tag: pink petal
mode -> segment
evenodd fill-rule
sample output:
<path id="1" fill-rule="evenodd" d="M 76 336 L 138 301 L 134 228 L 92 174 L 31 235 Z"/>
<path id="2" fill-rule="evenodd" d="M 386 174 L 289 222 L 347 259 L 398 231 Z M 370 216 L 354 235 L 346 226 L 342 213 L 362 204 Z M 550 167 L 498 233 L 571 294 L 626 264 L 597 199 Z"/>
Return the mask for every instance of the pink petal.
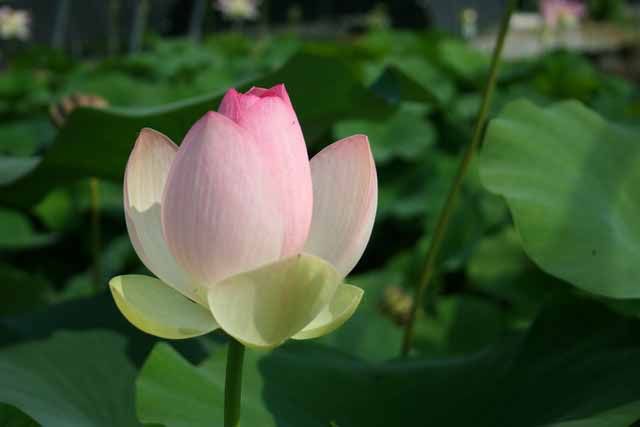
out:
<path id="1" fill-rule="evenodd" d="M 254 95 L 262 98 L 269 97 L 278 97 L 284 101 L 292 110 L 293 107 L 287 92 L 284 84 L 278 84 L 269 89 L 262 88 L 258 87 L 252 87 L 247 93 L 247 95 Z"/>
<path id="2" fill-rule="evenodd" d="M 236 122 L 238 121 L 239 115 L 249 108 L 261 98 L 256 95 L 240 94 L 234 88 L 228 90 L 220 104 L 218 112 L 228 117 L 232 120 Z"/>
<path id="3" fill-rule="evenodd" d="M 133 247 L 145 266 L 159 278 L 173 287 L 184 295 L 206 306 L 206 297 L 194 285 L 193 281 L 178 265 L 169 251 L 163 236 L 161 218 L 161 201 L 167 176 L 178 148 L 164 135 L 151 129 L 142 129 L 127 163 L 124 182 L 124 203 L 126 224 Z"/>
<path id="4" fill-rule="evenodd" d="M 307 237 L 311 220 L 313 200 L 310 167 L 305 142 L 300 126 L 283 84 L 270 89 L 252 88 L 246 95 L 238 94 L 234 89 L 228 92 L 221 105 L 220 112 L 228 116 L 249 132 L 254 138 L 277 186 L 276 196 L 282 209 L 281 214 L 284 220 L 285 235 L 281 252 L 282 257 L 298 253 L 302 248 Z"/>
<path id="5" fill-rule="evenodd" d="M 258 145 L 251 135 L 227 117 L 210 111 L 190 130 L 178 152 L 171 168 L 165 189 L 162 216 L 165 237 L 171 251 L 180 265 L 194 277 L 200 285 L 211 286 L 223 278 L 249 270 L 279 258 L 284 238 L 279 202 L 273 177 Z"/>
<path id="6" fill-rule="evenodd" d="M 308 239 L 305 245 L 304 251 L 318 256 L 328 261 L 345 276 L 353 269 L 362 255 L 371 235 L 377 207 L 377 179 L 375 166 L 367 137 L 363 135 L 355 135 L 339 141 L 327 147 L 311 159 L 311 167 L 314 199 L 313 206 L 313 217 Z"/>

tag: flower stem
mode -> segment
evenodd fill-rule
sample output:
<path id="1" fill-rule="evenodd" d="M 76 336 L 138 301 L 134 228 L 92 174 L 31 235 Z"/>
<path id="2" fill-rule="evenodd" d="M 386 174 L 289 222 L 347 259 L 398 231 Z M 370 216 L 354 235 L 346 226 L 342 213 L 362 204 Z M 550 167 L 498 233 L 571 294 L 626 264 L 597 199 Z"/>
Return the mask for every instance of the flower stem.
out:
<path id="1" fill-rule="evenodd" d="M 453 181 L 444 206 L 440 212 L 427 255 L 424 268 L 420 277 L 414 300 L 405 329 L 401 354 L 405 357 L 411 349 L 415 319 L 418 308 L 421 304 L 426 290 L 434 274 L 439 253 L 457 197 L 461 189 L 463 180 L 469 168 L 472 159 L 483 137 L 492 97 L 496 82 L 501 55 L 509 25 L 511 16 L 518 0 L 509 0 L 506 10 L 501 22 L 499 33 L 492 57 L 488 79 L 483 90 L 482 102 L 478 113 L 471 142 L 466 147 L 457 172 Z"/>
<path id="2" fill-rule="evenodd" d="M 227 359 L 225 386 L 224 421 L 224 427 L 239 427 L 241 401 L 242 375 L 243 362 L 245 347 L 234 338 L 230 337 Z"/>
<path id="3" fill-rule="evenodd" d="M 93 176 L 89 181 L 90 193 L 90 205 L 91 227 L 92 274 L 92 280 L 95 292 L 103 290 L 101 283 L 101 262 L 100 255 L 101 243 L 100 220 L 100 209 L 99 180 Z"/>
<path id="4" fill-rule="evenodd" d="M 207 8 L 207 2 L 204 0 L 195 0 L 193 4 L 189 25 L 189 35 L 194 42 L 198 43 L 201 41 L 202 37 L 204 21 L 206 16 Z"/>

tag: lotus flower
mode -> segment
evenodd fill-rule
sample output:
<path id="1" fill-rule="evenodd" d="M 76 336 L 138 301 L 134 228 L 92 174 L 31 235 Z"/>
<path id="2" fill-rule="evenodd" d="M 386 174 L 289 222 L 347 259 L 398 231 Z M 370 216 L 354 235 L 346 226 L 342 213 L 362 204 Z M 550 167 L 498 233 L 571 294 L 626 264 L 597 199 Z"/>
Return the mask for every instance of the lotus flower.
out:
<path id="1" fill-rule="evenodd" d="M 541 0 L 540 4 L 543 17 L 547 26 L 552 29 L 556 29 L 562 27 L 571 27 L 577 25 L 581 19 L 586 15 L 586 8 L 582 1 L 576 0 Z"/>
<path id="2" fill-rule="evenodd" d="M 217 9 L 221 11 L 224 16 L 232 20 L 254 20 L 258 18 L 258 8 L 261 1 L 257 0 L 217 0 L 214 5 Z"/>
<path id="3" fill-rule="evenodd" d="M 342 282 L 361 257 L 371 234 L 377 205 L 377 182 L 376 171 L 367 136 L 357 135 L 340 140 L 322 150 L 309 161 L 302 132 L 284 85 L 269 89 L 253 88 L 244 95 L 229 89 L 217 112 L 209 112 L 190 129 L 179 148 L 161 133 L 150 129 L 141 130 L 128 162 L 124 180 L 125 217 L 130 238 L 139 258 L 155 276 L 128 275 L 112 278 L 110 285 L 116 304 L 128 320 L 143 331 L 165 338 L 186 338 L 205 334 L 219 327 L 248 347 L 272 348 L 290 338 L 299 339 L 314 338 L 331 332 L 351 317 L 363 295 L 362 289 Z"/>
<path id="4" fill-rule="evenodd" d="M 2 6 L 0 9 L 0 39 L 8 40 L 10 39 L 27 40 L 30 35 L 30 24 L 31 20 L 30 15 L 27 11 L 14 9 L 9 6 Z"/>

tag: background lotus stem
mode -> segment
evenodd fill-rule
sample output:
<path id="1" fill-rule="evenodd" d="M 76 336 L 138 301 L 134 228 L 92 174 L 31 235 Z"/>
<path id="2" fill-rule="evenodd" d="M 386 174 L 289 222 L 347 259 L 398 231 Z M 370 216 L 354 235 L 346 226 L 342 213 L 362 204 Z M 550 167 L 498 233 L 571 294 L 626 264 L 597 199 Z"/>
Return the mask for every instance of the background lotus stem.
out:
<path id="1" fill-rule="evenodd" d="M 109 55 L 114 55 L 118 52 L 120 44 L 120 30 L 119 26 L 120 6 L 120 0 L 110 0 L 108 4 L 107 37 L 107 47 Z"/>
<path id="2" fill-rule="evenodd" d="M 91 240 L 92 262 L 92 280 L 94 288 L 97 292 L 102 290 L 101 277 L 101 261 L 100 256 L 101 250 L 100 213 L 99 180 L 93 176 L 89 181 L 90 191 L 90 205 L 91 227 Z"/>
<path id="3" fill-rule="evenodd" d="M 270 0 L 263 0 L 260 6 L 261 13 L 260 14 L 260 30 L 262 36 L 266 36 L 269 32 L 269 28 L 270 6 Z"/>
<path id="4" fill-rule="evenodd" d="M 134 53 L 139 51 L 142 44 L 142 40 L 146 29 L 149 10 L 149 0 L 138 0 L 135 7 L 133 26 L 129 41 L 129 52 Z"/>
<path id="5" fill-rule="evenodd" d="M 448 224 L 464 179 L 474 155 L 483 137 L 488 115 L 495 86 L 504 42 L 509 28 L 510 19 L 518 0 L 509 0 L 506 10 L 501 22 L 499 34 L 493 52 L 488 79 L 483 90 L 482 102 L 478 113 L 471 142 L 466 148 L 448 194 L 445 204 L 440 212 L 427 254 L 424 267 L 417 286 L 414 301 L 405 328 L 401 353 L 405 357 L 411 349 L 416 312 L 421 305 L 426 290 L 434 274 L 437 261 L 442 242 L 446 233 Z"/>
<path id="6" fill-rule="evenodd" d="M 205 0 L 195 0 L 192 11 L 189 26 L 189 34 L 192 40 L 196 42 L 200 42 L 202 38 L 204 19 L 206 14 L 207 6 Z"/>
<path id="7" fill-rule="evenodd" d="M 59 0 L 57 4 L 52 39 L 52 47 L 55 49 L 63 49 L 66 37 L 69 12 L 70 4 L 70 0 Z"/>
<path id="8" fill-rule="evenodd" d="M 227 361 L 225 383 L 224 423 L 224 427 L 235 427 L 239 426 L 241 400 L 242 378 L 243 361 L 245 346 L 230 336 L 229 346 L 227 356 Z"/>

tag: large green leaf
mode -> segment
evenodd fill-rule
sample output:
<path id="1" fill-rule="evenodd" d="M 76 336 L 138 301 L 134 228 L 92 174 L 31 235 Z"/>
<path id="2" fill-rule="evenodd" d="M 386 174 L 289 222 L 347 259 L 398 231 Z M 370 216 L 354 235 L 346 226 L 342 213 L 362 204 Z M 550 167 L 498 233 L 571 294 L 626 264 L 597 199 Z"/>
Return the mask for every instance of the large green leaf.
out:
<path id="1" fill-rule="evenodd" d="M 99 329 L 112 331 L 126 337 L 129 341 L 127 352 L 135 364 L 141 364 L 147 356 L 151 348 L 159 339 L 144 333 L 131 325 L 118 310 L 111 295 L 106 289 L 106 282 L 104 292 L 89 298 L 78 298 L 60 303 L 48 305 L 36 310 L 9 317 L 0 317 L 0 346 L 13 345 L 33 340 L 43 340 L 61 330 L 74 331 L 89 334 L 91 330 Z M 189 356 L 190 360 L 201 360 L 205 355 L 202 345 L 198 340 L 180 340 L 173 345 L 182 353 Z"/>
<path id="2" fill-rule="evenodd" d="M 114 238 L 110 241 L 103 245 L 100 256 L 100 266 L 99 270 L 101 278 L 100 281 L 106 289 L 109 280 L 123 271 L 127 271 L 127 265 L 140 265 L 140 262 L 131 244 L 128 233 Z M 58 302 L 64 300 L 92 296 L 95 292 L 95 288 L 92 265 L 87 270 L 73 276 L 67 280 L 62 291 L 55 295 L 54 299 Z M 141 270 L 140 273 L 145 272 L 147 270 Z"/>
<path id="3" fill-rule="evenodd" d="M 525 101 L 517 101 L 508 105 L 502 114 L 490 123 L 482 155 L 481 176 L 488 190 L 506 197 L 526 253 L 544 270 L 589 292 L 615 298 L 640 298 L 640 265 L 637 261 L 640 253 L 640 133 L 608 122 L 577 102 L 563 103 L 544 109 Z"/>
<path id="4" fill-rule="evenodd" d="M 37 168 L 41 160 L 41 157 L 17 157 L 0 155 L 0 186 L 8 185 L 26 174 L 30 173 Z"/>
<path id="5" fill-rule="evenodd" d="M 46 340 L 28 343 L 5 349 L 0 354 L 0 402 L 15 406 L 41 424 L 50 427 L 85 427 L 114 426 L 131 427 L 140 425 L 135 416 L 133 401 L 133 381 L 135 372 L 125 353 L 125 339 L 115 334 L 102 331 L 93 331 L 84 333 L 61 332 Z"/>
<path id="6" fill-rule="evenodd" d="M 177 103 L 155 108 L 135 109 L 112 109 L 102 110 L 79 108 L 69 116 L 66 124 L 40 162 L 28 159 L 0 158 L 0 170 L 9 170 L 0 176 L 0 203 L 25 207 L 34 204 L 55 187 L 85 177 L 93 176 L 120 181 L 123 175 L 125 164 L 138 132 L 145 126 L 157 129 L 179 143 L 192 124 L 207 111 L 216 109 L 223 94 L 217 92 Z M 245 89 L 253 85 L 267 87 L 277 83 L 285 83 L 300 120 L 308 142 L 315 140 L 337 120 L 348 117 L 361 118 L 384 118 L 394 110 L 384 100 L 365 88 L 359 81 L 346 62 L 336 58 L 301 53 L 296 55 L 280 69 L 266 77 L 245 85 L 240 89 Z"/>
<path id="7" fill-rule="evenodd" d="M 490 58 L 487 54 L 475 49 L 468 44 L 460 40 L 450 39 L 446 39 L 438 43 L 437 47 L 439 59 L 445 68 L 449 70 L 456 76 L 468 82 L 476 84 L 484 80 L 482 74 L 488 70 Z"/>
<path id="8" fill-rule="evenodd" d="M 640 400 L 632 403 L 586 418 L 566 421 L 550 424 L 544 427 L 602 427 L 623 426 L 636 427 L 639 420 L 640 422 Z"/>
<path id="9" fill-rule="evenodd" d="M 49 141 L 53 133 L 53 127 L 45 117 L 35 115 L 32 119 L 16 121 L 5 124 L 0 129 L 0 153 L 3 155 L 26 156 L 34 155 L 41 146 L 44 141 Z"/>
<path id="10" fill-rule="evenodd" d="M 522 425 L 541 426 L 555 423 L 581 420 L 585 422 L 602 417 L 603 413 L 616 409 L 628 417 L 635 416 L 640 420 L 640 415 L 631 404 L 637 401 L 640 394 L 640 368 L 635 361 L 640 355 L 640 323 L 617 315 L 601 304 L 586 300 L 576 300 L 556 295 L 552 298 L 556 303 L 545 309 L 533 325 L 512 361 L 506 374 L 497 383 L 499 399 L 493 402 L 493 422 L 489 425 Z M 611 427 L 628 427 L 624 418 L 607 425 Z"/>
<path id="11" fill-rule="evenodd" d="M 136 404 L 139 418 L 144 423 L 157 423 L 168 426 L 195 427 L 201 425 L 219 425 L 223 420 L 225 351 L 219 351 L 199 368 L 194 368 L 167 344 L 159 344 L 153 350 L 141 372 L 137 384 Z M 249 351 L 245 361 L 243 392 L 243 422 L 247 425 L 274 425 L 273 419 L 263 406 L 259 396 L 262 382 L 255 366 L 257 353 Z"/>
<path id="12" fill-rule="evenodd" d="M 21 270 L 4 263 L 0 263 L 0 315 L 16 314 L 35 307 L 47 301 L 51 295 L 51 291 L 49 282 L 43 278 Z"/>
<path id="13" fill-rule="evenodd" d="M 406 72 L 394 65 L 387 65 L 379 64 L 382 69 L 379 75 L 375 74 L 375 79 L 372 83 L 371 88 L 377 93 L 392 102 L 407 101 L 438 105 L 445 100 L 442 91 L 436 92 L 430 86 L 426 86 L 420 83 Z"/>
<path id="14" fill-rule="evenodd" d="M 528 326 L 534 318 L 540 308 L 553 292 L 570 286 L 566 283 L 555 279 L 542 271 L 526 256 L 518 235 L 513 227 L 509 226 L 503 228 L 499 233 L 486 236 L 474 247 L 469 262 L 466 267 L 466 276 L 471 289 L 500 302 L 504 308 L 505 313 L 513 326 L 519 327 Z"/>
<path id="15" fill-rule="evenodd" d="M 44 246 L 53 242 L 55 237 L 54 235 L 50 234 L 41 233 L 35 230 L 27 217 L 19 212 L 7 209 L 0 209 L 0 250 L 21 250 Z"/>
<path id="16" fill-rule="evenodd" d="M 338 122 L 334 126 L 334 139 L 341 139 L 359 133 L 366 134 L 369 138 L 374 157 L 378 165 L 388 162 L 396 158 L 411 162 L 419 161 L 425 153 L 428 147 L 434 144 L 437 135 L 434 126 L 425 119 L 425 109 L 422 105 L 404 104 L 388 119 L 384 121 L 362 120 L 347 120 Z"/>
<path id="17" fill-rule="evenodd" d="M 419 56 L 394 55 L 386 58 L 388 70 L 374 86 L 379 90 L 386 88 L 382 93 L 389 93 L 390 77 L 394 77 L 397 83 L 400 95 L 404 95 L 405 99 L 417 101 L 431 101 L 445 106 L 453 97 L 456 90 L 449 76 L 427 59 Z"/>
<path id="18" fill-rule="evenodd" d="M 402 329 L 395 324 L 391 316 L 383 315 L 382 305 L 384 300 L 384 293 L 386 288 L 392 286 L 400 286 L 404 277 L 391 269 L 386 269 L 349 277 L 348 281 L 364 290 L 362 301 L 353 315 L 347 322 L 335 331 L 312 342 L 320 343 L 336 348 L 345 353 L 368 362 L 381 362 L 395 357 L 398 353 L 401 345 Z"/>
<path id="19" fill-rule="evenodd" d="M 470 356 L 450 358 L 399 360 L 378 364 L 370 364 L 309 342 L 288 344 L 269 354 L 247 351 L 243 392 L 243 422 L 248 425 L 291 427 L 295 426 L 316 427 L 334 425 L 345 427 L 404 425 L 473 426 L 486 427 L 507 426 L 537 427 L 572 421 L 579 426 L 609 415 L 609 427 L 628 427 L 628 420 L 638 413 L 636 404 L 640 391 L 640 321 L 623 319 L 594 302 L 567 300 L 556 304 L 544 312 L 523 340 L 505 340 L 503 344 Z M 215 425 L 221 422 L 223 413 L 224 349 L 215 349 L 212 357 L 200 366 L 190 365 L 168 346 L 163 344 L 155 348 L 142 370 L 137 385 L 137 408 L 141 421 L 170 427 Z"/>
<path id="20" fill-rule="evenodd" d="M 0 426 L 7 427 L 37 427 L 40 425 L 32 419 L 21 411 L 14 407 L 9 405 L 4 404 L 0 404 Z"/>
<path id="21" fill-rule="evenodd" d="M 468 354 L 472 354 L 500 341 L 505 331 L 505 315 L 498 302 L 487 299 L 469 295 L 441 296 L 432 312 L 420 313 L 416 319 L 415 328 L 414 347 L 421 353 L 427 355 L 446 355 L 450 356 Z"/>

